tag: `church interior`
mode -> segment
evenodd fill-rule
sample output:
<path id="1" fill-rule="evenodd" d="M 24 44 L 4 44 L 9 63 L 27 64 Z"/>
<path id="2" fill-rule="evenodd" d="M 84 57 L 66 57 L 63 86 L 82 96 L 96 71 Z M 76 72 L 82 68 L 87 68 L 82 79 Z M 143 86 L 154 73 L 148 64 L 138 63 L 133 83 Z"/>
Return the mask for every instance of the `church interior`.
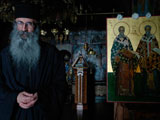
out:
<path id="1" fill-rule="evenodd" d="M 124 18 L 138 19 L 140 18 L 133 18 L 134 13 L 140 17 L 148 18 L 149 19 L 155 16 L 159 17 L 160 9 L 160 0 L 114 0 L 103 2 L 105 1 L 91 0 L 20 0 L 21 2 L 38 4 L 40 7 L 40 26 L 41 30 L 40 32 L 42 41 L 48 44 L 55 45 L 61 52 L 64 57 L 66 72 L 66 78 L 68 86 L 67 97 L 64 109 L 62 113 L 62 120 L 160 120 L 160 112 L 159 108 L 160 96 L 156 95 L 157 99 L 155 101 L 155 95 L 152 101 L 152 93 L 151 97 L 147 94 L 149 97 L 144 96 L 143 99 L 139 99 L 142 93 L 136 92 L 134 97 L 129 95 L 127 97 L 123 97 L 123 92 L 120 97 L 116 97 L 112 90 L 118 89 L 116 85 L 111 89 L 113 82 L 108 83 L 109 78 L 114 81 L 113 74 L 108 73 L 108 56 L 108 51 L 107 47 L 109 42 L 107 34 L 110 29 L 107 29 L 107 18 L 113 18 L 118 21 Z M 12 28 L 13 17 L 14 9 L 14 5 L 20 1 L 16 0 L 0 0 L 0 50 L 2 50 L 9 42 L 9 34 Z M 159 39 L 160 37 L 160 20 L 158 17 L 159 22 L 157 26 L 157 33 Z M 136 95 L 138 96 L 138 100 L 136 102 Z M 144 79 L 141 75 L 139 79 Z M 160 39 L 158 41 L 159 45 L 160 45 Z M 142 84 L 138 89 L 144 85 Z M 122 98 L 127 100 L 123 101 Z M 110 96 L 108 100 L 108 95 Z M 138 84 L 136 80 L 136 84 Z"/>

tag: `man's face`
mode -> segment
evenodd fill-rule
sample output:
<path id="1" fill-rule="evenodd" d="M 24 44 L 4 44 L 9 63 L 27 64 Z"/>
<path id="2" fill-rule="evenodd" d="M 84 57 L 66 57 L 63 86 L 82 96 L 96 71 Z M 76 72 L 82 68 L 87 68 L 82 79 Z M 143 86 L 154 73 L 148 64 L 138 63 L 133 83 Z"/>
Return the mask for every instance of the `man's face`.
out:
<path id="1" fill-rule="evenodd" d="M 16 18 L 16 21 L 15 19 L 17 26 L 17 30 L 19 31 L 32 32 L 33 32 L 35 27 L 35 22 L 37 22 L 33 19 L 27 18 Z"/>
<path id="2" fill-rule="evenodd" d="M 124 33 L 125 31 L 124 27 L 120 27 L 119 30 L 120 33 Z"/>
<path id="3" fill-rule="evenodd" d="M 151 30 L 151 28 L 150 27 L 146 27 L 145 30 L 146 32 L 150 32 Z"/>
<path id="4" fill-rule="evenodd" d="M 34 31 L 35 27 L 35 20 L 34 19 L 26 18 L 16 18 L 15 23 L 16 21 L 17 29 L 17 30 L 23 32 L 21 35 L 22 40 L 23 39 L 27 39 L 28 36 L 27 33 L 30 33 Z"/>

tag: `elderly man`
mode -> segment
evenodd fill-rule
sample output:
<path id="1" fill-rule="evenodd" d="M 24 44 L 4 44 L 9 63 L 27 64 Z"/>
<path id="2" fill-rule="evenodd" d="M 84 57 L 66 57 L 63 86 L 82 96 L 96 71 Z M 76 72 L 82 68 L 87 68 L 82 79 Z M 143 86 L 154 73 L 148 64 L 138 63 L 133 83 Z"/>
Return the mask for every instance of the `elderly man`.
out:
<path id="1" fill-rule="evenodd" d="M 53 46 L 48 45 L 43 43 L 39 41 L 39 31 L 38 20 L 39 18 L 36 6 L 31 5 L 21 4 L 16 6 L 15 16 L 15 20 L 13 24 L 13 29 L 10 35 L 10 45 L 3 49 L 0 54 L 0 120 L 56 120 L 59 118 L 62 108 L 64 104 L 66 87 L 65 73 L 65 69 L 64 65 L 63 58 L 58 50 Z"/>
<path id="2" fill-rule="evenodd" d="M 136 50 L 136 52 L 138 52 L 140 56 L 139 63 L 143 78 L 145 87 L 144 90 L 144 94 L 147 95 L 151 96 L 155 95 L 152 93 L 158 92 L 158 96 L 159 94 L 160 89 L 159 84 L 160 86 L 159 77 L 160 77 L 159 75 L 160 71 L 159 62 L 160 59 L 159 54 L 158 54 L 153 50 L 158 50 L 159 48 L 158 40 L 157 39 L 155 35 L 151 33 L 152 27 L 150 25 L 146 25 L 144 28 L 145 32 L 141 39 Z M 155 96 L 157 96 L 156 94 Z"/>
<path id="3" fill-rule="evenodd" d="M 133 54 L 133 48 L 130 39 L 124 34 L 125 32 L 125 28 L 124 26 L 120 26 L 118 29 L 119 33 L 114 40 L 111 50 L 111 60 L 112 68 L 116 78 L 116 85 L 117 89 L 116 94 L 119 96 L 134 96 L 134 82 L 133 78 L 134 70 L 136 66 L 136 62 L 135 62 L 137 58 L 136 55 Z"/>

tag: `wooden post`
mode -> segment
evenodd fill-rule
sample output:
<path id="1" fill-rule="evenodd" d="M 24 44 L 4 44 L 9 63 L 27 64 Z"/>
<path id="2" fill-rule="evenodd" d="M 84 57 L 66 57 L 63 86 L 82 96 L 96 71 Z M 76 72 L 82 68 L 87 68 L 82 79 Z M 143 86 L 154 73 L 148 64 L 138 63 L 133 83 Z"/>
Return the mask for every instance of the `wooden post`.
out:
<path id="1" fill-rule="evenodd" d="M 74 101 L 75 99 L 76 108 L 79 109 L 86 109 L 87 107 L 87 72 L 88 66 L 87 64 L 81 55 L 74 61 L 74 62 L 72 66 L 74 70 L 75 80 L 75 97 Z"/>

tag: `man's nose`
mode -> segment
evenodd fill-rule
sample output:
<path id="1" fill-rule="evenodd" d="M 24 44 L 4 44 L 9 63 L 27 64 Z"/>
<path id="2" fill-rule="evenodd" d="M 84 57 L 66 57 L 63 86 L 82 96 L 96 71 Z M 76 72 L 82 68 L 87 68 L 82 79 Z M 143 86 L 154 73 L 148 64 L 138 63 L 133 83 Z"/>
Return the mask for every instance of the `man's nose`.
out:
<path id="1" fill-rule="evenodd" d="M 22 31 L 27 31 L 28 29 L 27 25 L 25 23 L 22 27 Z"/>

